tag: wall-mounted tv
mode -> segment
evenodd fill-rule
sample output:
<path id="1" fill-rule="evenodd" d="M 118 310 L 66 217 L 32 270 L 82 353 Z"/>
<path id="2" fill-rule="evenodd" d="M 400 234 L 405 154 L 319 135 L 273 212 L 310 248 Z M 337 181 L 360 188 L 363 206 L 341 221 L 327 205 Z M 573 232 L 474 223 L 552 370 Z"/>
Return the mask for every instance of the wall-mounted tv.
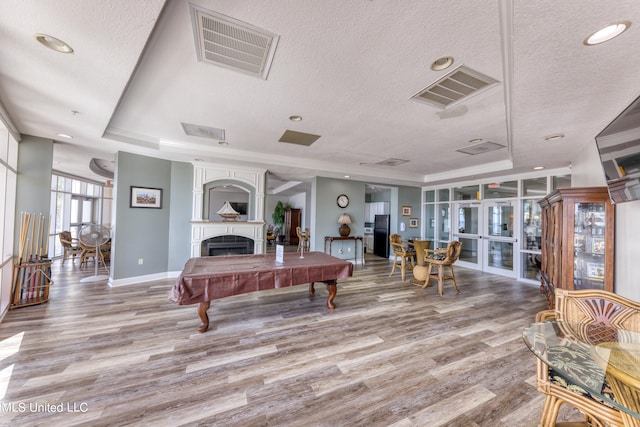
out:
<path id="1" fill-rule="evenodd" d="M 620 203 L 640 199 L 640 97 L 639 97 L 607 126 L 601 133 L 596 136 L 596 141 L 607 184 L 611 198 L 614 203 Z"/>

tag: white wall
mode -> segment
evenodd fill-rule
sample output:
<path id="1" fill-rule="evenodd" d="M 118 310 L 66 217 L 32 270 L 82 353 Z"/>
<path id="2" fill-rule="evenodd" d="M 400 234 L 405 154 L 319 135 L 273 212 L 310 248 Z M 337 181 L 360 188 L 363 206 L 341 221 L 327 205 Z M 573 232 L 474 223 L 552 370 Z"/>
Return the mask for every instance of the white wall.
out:
<path id="1" fill-rule="evenodd" d="M 307 203 L 307 193 L 303 192 L 292 196 L 288 199 L 293 208 L 297 208 L 301 209 L 302 215 L 302 219 L 301 228 L 303 229 L 307 227 L 310 222 L 310 211 L 309 207 Z"/>
<path id="2" fill-rule="evenodd" d="M 640 201 L 633 201 L 616 205 L 616 227 L 614 289 L 615 293 L 640 302 L 640 274 L 634 267 L 640 258 Z M 572 176 L 572 186 L 576 187 L 593 186 L 605 186 L 604 172 L 600 163 L 597 148 L 594 140 L 592 144 L 588 144 L 580 153 L 573 165 Z"/>

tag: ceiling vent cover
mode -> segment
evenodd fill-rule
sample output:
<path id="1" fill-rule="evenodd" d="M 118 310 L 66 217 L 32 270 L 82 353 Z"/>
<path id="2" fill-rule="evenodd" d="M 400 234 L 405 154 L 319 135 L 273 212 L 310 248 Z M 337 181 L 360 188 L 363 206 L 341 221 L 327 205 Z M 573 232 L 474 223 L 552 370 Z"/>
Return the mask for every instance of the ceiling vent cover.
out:
<path id="1" fill-rule="evenodd" d="M 265 30 L 237 20 L 233 18 L 190 4 L 191 13 L 198 59 L 200 61 L 229 68 L 260 77 L 266 80 L 279 38 L 280 37 Z"/>
<path id="2" fill-rule="evenodd" d="M 409 160 L 394 158 L 390 158 L 374 163 L 378 165 L 389 166 L 398 166 L 409 162 Z"/>
<path id="3" fill-rule="evenodd" d="M 443 109 L 460 102 L 489 88 L 498 83 L 496 80 L 464 66 L 460 66 L 442 78 L 411 97 L 412 99 L 428 103 Z"/>
<path id="4" fill-rule="evenodd" d="M 181 124 L 186 135 L 212 139 L 217 140 L 225 140 L 225 130 L 211 127 L 181 122 Z"/>
<path id="5" fill-rule="evenodd" d="M 456 151 L 467 154 L 472 155 L 482 154 L 488 152 L 500 149 L 506 147 L 500 144 L 488 141 L 476 144 L 460 149 L 456 150 Z"/>
<path id="6" fill-rule="evenodd" d="M 296 145 L 309 146 L 318 140 L 322 136 L 289 130 L 286 130 L 280 138 L 279 142 L 294 144 Z"/>

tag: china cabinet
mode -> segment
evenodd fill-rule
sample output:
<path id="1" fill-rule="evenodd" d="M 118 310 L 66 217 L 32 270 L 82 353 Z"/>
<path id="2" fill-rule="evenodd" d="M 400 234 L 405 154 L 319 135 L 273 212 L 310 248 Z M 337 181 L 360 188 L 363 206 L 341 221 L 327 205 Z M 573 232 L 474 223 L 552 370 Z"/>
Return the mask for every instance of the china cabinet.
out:
<path id="1" fill-rule="evenodd" d="M 285 234 L 287 243 L 291 245 L 298 245 L 299 241 L 296 230 L 296 228 L 301 226 L 301 209 L 294 208 L 286 211 L 285 214 L 284 235 Z"/>
<path id="2" fill-rule="evenodd" d="M 542 209 L 542 253 L 540 277 L 542 293 L 546 295 L 549 308 L 553 308 L 556 288 L 572 290 L 589 289 L 598 289 L 613 292 L 614 260 L 614 232 L 615 210 L 606 187 L 561 188 L 552 192 L 538 202 Z"/>

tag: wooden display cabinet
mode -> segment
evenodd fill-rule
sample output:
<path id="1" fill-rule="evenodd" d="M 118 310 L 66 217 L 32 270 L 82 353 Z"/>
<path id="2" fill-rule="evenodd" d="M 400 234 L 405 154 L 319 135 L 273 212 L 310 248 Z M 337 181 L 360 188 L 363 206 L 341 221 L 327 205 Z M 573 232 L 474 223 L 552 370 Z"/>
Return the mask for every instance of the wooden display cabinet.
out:
<path id="1" fill-rule="evenodd" d="M 286 211 L 285 214 L 284 235 L 285 234 L 287 243 L 291 245 L 297 245 L 299 241 L 296 230 L 297 227 L 301 226 L 301 209 L 295 208 Z"/>
<path id="2" fill-rule="evenodd" d="M 612 203 L 606 187 L 562 188 L 554 191 L 538 202 L 542 208 L 542 256 L 540 280 L 542 293 L 546 295 L 550 309 L 554 308 L 555 296 L 555 288 L 572 290 L 587 289 L 598 289 L 613 292 L 614 264 L 614 237 L 615 207 Z"/>

